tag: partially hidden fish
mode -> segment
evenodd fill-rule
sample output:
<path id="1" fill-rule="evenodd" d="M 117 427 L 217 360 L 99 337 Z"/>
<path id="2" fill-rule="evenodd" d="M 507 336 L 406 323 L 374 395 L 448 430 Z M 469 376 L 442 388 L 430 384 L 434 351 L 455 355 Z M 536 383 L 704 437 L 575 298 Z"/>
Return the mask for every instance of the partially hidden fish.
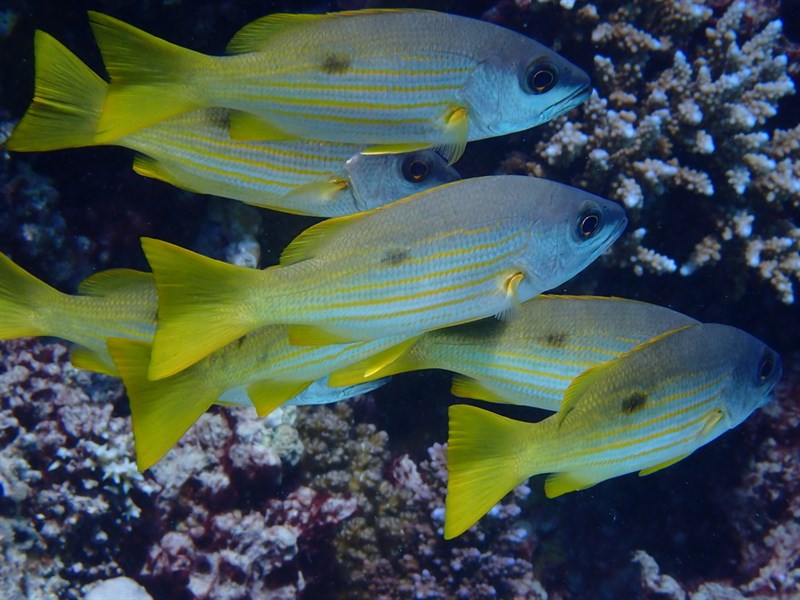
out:
<path id="1" fill-rule="evenodd" d="M 740 423 L 770 399 L 771 392 L 781 376 L 780 356 L 756 338 L 734 327 L 716 324 L 689 325 L 655 337 L 619 357 L 590 368 L 575 379 L 565 393 L 559 412 L 537 423 L 514 420 L 472 406 L 454 405 L 449 410 L 450 427 L 447 452 L 449 474 L 444 533 L 449 540 L 467 530 L 508 492 L 535 474 L 550 473 L 545 482 L 545 493 L 550 498 L 589 487 L 608 479 L 636 471 L 643 477 L 675 463 Z"/>
<path id="2" fill-rule="evenodd" d="M 354 386 L 328 387 L 324 380 L 330 372 L 375 353 L 397 345 L 402 339 L 397 336 L 366 342 L 320 346 L 294 346 L 289 343 L 286 325 L 270 325 L 261 328 L 222 348 L 190 367 L 169 377 L 153 381 L 147 377 L 152 351 L 151 344 L 123 339 L 109 339 L 108 346 L 126 388 L 130 403 L 137 464 L 142 471 L 153 465 L 174 445 L 196 420 L 214 404 L 254 405 L 259 416 L 265 416 L 282 405 L 326 404 L 367 392 L 387 381 L 367 382 Z"/>
<path id="3" fill-rule="evenodd" d="M 463 151 L 466 142 L 528 129 L 554 118 L 586 100 L 591 90 L 588 75 L 561 56 L 530 38 L 490 23 L 445 13 L 414 10 L 363 10 L 325 14 L 272 14 L 251 23 L 238 32 L 226 47 L 230 56 L 208 56 L 171 44 L 110 16 L 89 11 L 89 18 L 112 83 L 99 125 L 99 140 L 113 139 L 190 110 L 212 106 L 231 108 L 230 129 L 233 138 L 271 140 L 314 139 L 371 145 L 370 151 L 381 153 L 440 146 L 452 163 Z"/>
<path id="4" fill-rule="evenodd" d="M 6 143 L 6 149 L 14 151 L 40 151 L 105 144 L 122 146 L 139 152 L 132 165 L 136 172 L 194 192 L 231 198 L 256 206 L 297 214 L 326 217 L 346 215 L 374 208 L 422 190 L 459 179 L 459 174 L 431 149 L 392 155 L 360 155 L 363 145 L 311 141 L 265 142 L 233 140 L 229 134 L 229 110 L 217 108 L 201 109 L 180 115 L 112 140 L 98 135 L 98 126 L 109 85 L 51 35 L 38 30 L 34 36 L 36 72 L 34 100 Z"/>
<path id="5" fill-rule="evenodd" d="M 459 397 L 525 406 L 555 411 L 559 409 L 564 392 L 574 378 L 591 366 L 608 361 L 657 335 L 681 326 L 698 323 L 694 319 L 664 307 L 637 301 L 610 297 L 542 295 L 523 303 L 512 320 L 487 319 L 425 333 L 401 353 L 392 348 L 330 374 L 330 382 L 335 385 L 353 385 L 399 373 L 423 369 L 440 369 L 456 372 L 450 392 Z M 389 353 L 397 358 L 387 361 Z"/>
<path id="6" fill-rule="evenodd" d="M 303 232 L 282 252 L 280 265 L 259 271 L 229 265 L 161 241 L 143 239 L 143 248 L 154 273 L 159 295 L 159 318 L 149 375 L 153 380 L 177 373 L 223 345 L 269 323 L 288 323 L 291 343 L 312 345 L 367 340 L 399 334 L 411 338 L 425 331 L 514 311 L 518 304 L 569 279 L 588 265 L 619 236 L 627 221 L 620 205 L 557 182 L 521 176 L 492 176 L 446 184 L 371 211 L 324 221 Z"/>
<path id="7" fill-rule="evenodd" d="M 95 274 L 79 284 L 77 296 L 60 292 L 21 268 L 0 252 L 0 339 L 39 336 L 50 336 L 67 340 L 77 345 L 72 349 L 71 360 L 76 367 L 113 376 L 119 375 L 106 346 L 106 339 L 110 337 L 124 337 L 140 341 L 151 341 L 155 331 L 157 300 L 155 284 L 151 274 L 129 269 L 112 269 Z"/>

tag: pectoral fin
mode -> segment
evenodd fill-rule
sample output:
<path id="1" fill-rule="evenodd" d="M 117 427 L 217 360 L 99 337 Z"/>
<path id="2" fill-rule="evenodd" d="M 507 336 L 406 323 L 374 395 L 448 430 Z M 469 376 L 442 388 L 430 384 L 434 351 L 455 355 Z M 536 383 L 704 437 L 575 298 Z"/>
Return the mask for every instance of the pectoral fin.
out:
<path id="1" fill-rule="evenodd" d="M 256 409 L 257 413 L 259 417 L 265 417 L 271 413 L 286 402 L 294 398 L 309 386 L 312 383 L 308 381 L 289 381 L 268 380 L 255 383 L 247 387 L 247 392 Z"/>
<path id="2" fill-rule="evenodd" d="M 256 115 L 240 111 L 231 111 L 230 115 L 229 134 L 232 140 L 275 141 L 288 141 L 298 139 L 295 135 L 288 133 L 273 123 Z"/>
<path id="3" fill-rule="evenodd" d="M 484 386 L 484 384 L 477 380 L 463 375 L 455 375 L 452 381 L 451 392 L 454 396 L 478 400 L 482 400 L 490 402 L 509 403 L 509 400 L 501 397 L 500 395 Z"/>
<path id="4" fill-rule="evenodd" d="M 639 471 L 639 475 L 640 477 L 649 475 L 674 464 L 682 460 L 687 457 L 689 453 L 683 454 L 658 464 L 648 468 Z"/>

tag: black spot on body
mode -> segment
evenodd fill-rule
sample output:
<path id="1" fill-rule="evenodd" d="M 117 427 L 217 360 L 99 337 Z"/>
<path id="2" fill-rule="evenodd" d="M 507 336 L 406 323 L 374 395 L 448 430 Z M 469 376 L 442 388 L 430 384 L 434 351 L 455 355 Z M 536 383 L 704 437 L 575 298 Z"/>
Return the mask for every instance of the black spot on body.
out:
<path id="1" fill-rule="evenodd" d="M 410 250 L 403 248 L 396 248 L 388 251 L 384 254 L 381 260 L 381 264 L 392 266 L 395 266 L 401 264 L 407 260 L 411 256 Z"/>
<path id="2" fill-rule="evenodd" d="M 634 392 L 622 401 L 622 412 L 626 414 L 631 414 L 643 408 L 647 402 L 648 396 L 645 392 Z"/>
<path id="3" fill-rule="evenodd" d="M 324 57 L 321 66 L 321 70 L 328 74 L 341 74 L 346 72 L 349 68 L 351 64 L 351 58 L 345 54 L 335 54 L 331 53 Z"/>
<path id="4" fill-rule="evenodd" d="M 541 337 L 541 341 L 546 345 L 552 347 L 561 348 L 565 347 L 569 335 L 565 332 L 551 332 Z"/>

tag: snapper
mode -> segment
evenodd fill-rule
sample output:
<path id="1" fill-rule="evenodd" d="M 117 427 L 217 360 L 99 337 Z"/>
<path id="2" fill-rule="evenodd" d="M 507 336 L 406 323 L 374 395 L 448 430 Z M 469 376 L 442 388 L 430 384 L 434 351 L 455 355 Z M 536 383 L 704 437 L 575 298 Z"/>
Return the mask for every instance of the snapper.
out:
<path id="1" fill-rule="evenodd" d="M 158 240 L 143 239 L 143 247 L 155 277 L 159 296 L 159 316 L 149 374 L 154 380 L 177 373 L 220 347 L 270 322 L 288 324 L 292 344 L 313 345 L 367 340 L 403 334 L 409 339 L 423 332 L 494 315 L 502 316 L 514 311 L 519 304 L 567 280 L 585 268 L 619 236 L 626 224 L 624 210 L 617 204 L 560 183 L 524 176 L 490 176 L 446 184 L 364 213 L 327 220 L 306 230 L 283 251 L 279 265 L 260 271 L 230 265 Z"/>
<path id="2" fill-rule="evenodd" d="M 753 412 L 768 402 L 781 374 L 780 355 L 752 336 L 734 327 L 716 324 L 695 324 L 661 334 L 617 358 L 590 368 L 569 384 L 559 412 L 537 423 L 514 420 L 468 405 L 454 405 L 449 408 L 450 425 L 447 454 L 449 472 L 444 533 L 448 540 L 466 531 L 512 489 L 538 473 L 550 473 L 545 482 L 545 494 L 550 498 L 589 487 L 611 478 L 637 471 L 642 477 L 672 465 L 745 420 Z"/>
<path id="3" fill-rule="evenodd" d="M 231 109 L 230 130 L 233 138 L 269 140 L 312 139 L 370 145 L 369 152 L 390 153 L 440 146 L 452 163 L 462 154 L 466 142 L 524 130 L 548 121 L 587 100 L 591 90 L 588 75 L 556 53 L 528 37 L 486 22 L 434 11 L 369 9 L 320 15 L 302 14 L 273 14 L 254 21 L 239 31 L 226 47 L 231 56 L 207 56 L 167 42 L 109 16 L 90 11 L 89 18 L 112 83 L 99 124 L 98 142 L 118 138 L 173 116 L 199 108 L 217 106 Z"/>

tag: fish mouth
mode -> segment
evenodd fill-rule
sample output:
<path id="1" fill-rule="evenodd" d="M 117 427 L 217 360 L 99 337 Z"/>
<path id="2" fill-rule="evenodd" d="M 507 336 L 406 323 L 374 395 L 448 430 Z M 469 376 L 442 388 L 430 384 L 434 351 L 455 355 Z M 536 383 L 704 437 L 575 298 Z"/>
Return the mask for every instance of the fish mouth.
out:
<path id="1" fill-rule="evenodd" d="M 586 83 L 581 87 L 575 89 L 574 91 L 559 102 L 555 104 L 553 108 L 565 112 L 581 104 L 589 98 L 593 90 L 593 89 L 590 83 Z"/>

